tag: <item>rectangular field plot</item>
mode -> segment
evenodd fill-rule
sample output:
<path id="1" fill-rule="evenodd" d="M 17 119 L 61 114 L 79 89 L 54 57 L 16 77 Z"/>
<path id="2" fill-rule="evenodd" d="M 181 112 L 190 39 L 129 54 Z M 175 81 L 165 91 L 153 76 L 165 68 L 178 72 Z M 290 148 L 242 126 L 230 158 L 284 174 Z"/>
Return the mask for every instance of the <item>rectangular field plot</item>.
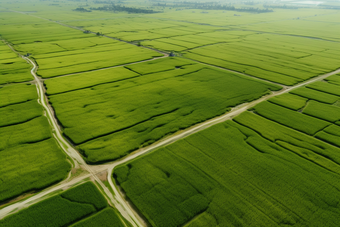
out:
<path id="1" fill-rule="evenodd" d="M 222 70 L 212 68 L 185 60 L 181 62 L 173 58 L 159 59 L 156 63 L 146 62 L 127 66 L 134 71 L 145 75 L 125 79 L 117 82 L 115 77 L 121 78 L 116 69 L 108 69 L 106 74 L 108 83 L 99 85 L 95 79 L 86 80 L 86 88 L 82 89 L 77 85 L 77 80 L 82 84 L 81 74 L 77 75 L 56 78 L 46 81 L 47 91 L 50 95 L 49 99 L 56 112 L 57 117 L 64 128 L 64 134 L 68 137 L 77 145 L 89 162 L 96 162 L 116 159 L 127 154 L 132 151 L 152 143 L 167 135 L 227 112 L 230 108 L 245 102 L 251 101 L 267 94 L 272 90 L 278 90 L 282 87 L 246 77 L 241 76 Z M 75 92 L 58 85 L 59 79 L 63 85 L 69 80 L 68 87 L 75 88 Z M 90 81 L 94 85 L 90 88 Z M 56 94 L 59 90 L 63 94 Z M 87 74 L 83 74 L 86 79 Z"/>
<path id="2" fill-rule="evenodd" d="M 206 63 L 230 69 L 270 81 L 286 85 L 293 85 L 316 76 L 339 68 L 339 62 L 336 57 L 340 47 L 336 42 L 328 42 L 315 39 L 267 34 L 250 34 L 247 31 L 246 36 L 235 41 L 232 39 L 229 44 L 226 38 L 226 43 L 211 45 L 194 49 L 184 52 L 184 57 Z M 236 34 L 240 35 L 245 31 L 230 31 L 231 34 Z M 215 32 L 217 37 L 220 32 Z M 224 35 L 229 32 L 223 32 Z"/>
<path id="3" fill-rule="evenodd" d="M 82 45 L 82 42 L 90 42 L 86 39 L 82 39 L 75 43 L 76 47 L 79 43 L 79 49 L 75 50 L 72 47 L 69 51 L 65 46 L 65 51 L 61 52 L 42 54 L 34 55 L 35 60 L 38 62 L 39 66 L 38 74 L 44 78 L 57 76 L 67 74 L 81 72 L 119 65 L 133 62 L 151 59 L 154 57 L 164 56 L 163 55 L 154 51 L 140 47 L 111 40 L 109 38 L 101 38 L 95 37 L 95 39 L 91 38 L 92 46 Z M 112 42 L 100 44 L 104 39 Z M 98 39 L 99 44 L 95 44 Z M 61 47 L 64 44 L 60 44 Z"/>
<path id="4" fill-rule="evenodd" d="M 96 186 L 91 182 L 87 182 L 67 190 L 42 201 L 32 205 L 27 208 L 23 209 L 18 212 L 8 216 L 0 221 L 0 225 L 4 227 L 18 227 L 23 225 L 28 227 L 45 226 L 54 226 L 58 227 L 65 226 L 72 226 L 76 227 L 85 226 L 114 226 L 121 227 L 126 226 L 122 223 L 121 219 L 114 209 L 108 206 L 107 202 Z"/>
<path id="5" fill-rule="evenodd" d="M 46 117 L 42 116 L 42 107 L 38 104 L 36 87 L 34 85 L 22 84 L 5 86 L 0 89 L 1 104 L 0 113 L 0 159 L 2 163 L 0 170 L 1 181 L 0 186 L 0 202 L 7 201 L 22 194 L 22 193 L 35 191 L 44 188 L 65 178 L 70 170 L 71 165 L 66 159 L 65 155 L 52 137 L 50 127 Z M 4 104 L 7 104 L 4 108 Z"/>
<path id="6" fill-rule="evenodd" d="M 340 195 L 340 149 L 334 147 L 308 136 L 285 127 L 279 126 L 253 114 L 247 113 L 236 118 L 241 124 L 230 121 L 222 123 L 200 132 L 118 167 L 114 171 L 114 176 L 129 198 L 137 208 L 147 219 L 151 226 L 232 226 L 279 226 L 283 223 L 293 226 L 338 226 Z M 323 154 L 317 154 L 323 148 Z M 295 150 L 302 150 L 301 154 Z"/>
<path id="7" fill-rule="evenodd" d="M 147 48 L 140 47 L 108 38 L 104 37 L 98 37 L 92 34 L 85 34 L 81 31 L 54 23 L 41 20 L 37 24 L 25 23 L 14 25 L 2 24 L 2 36 L 13 45 L 15 49 L 24 54 L 30 53 L 39 66 L 38 75 L 45 78 L 74 73 L 87 71 L 146 60 L 164 55 Z"/>
<path id="8" fill-rule="evenodd" d="M 340 40 L 340 25 L 337 23 L 332 23 L 319 21 L 315 21 L 323 16 L 316 16 L 312 15 L 314 16 L 303 20 L 292 20 L 278 21 L 266 23 L 247 25 L 240 26 L 241 28 L 272 33 L 277 33 L 290 35 L 294 35 L 306 37 L 317 38 L 330 41 L 334 41 L 339 42 Z M 335 20 L 339 21 L 339 16 L 333 14 L 332 16 Z M 315 20 L 310 22 L 310 19 Z"/>
<path id="9" fill-rule="evenodd" d="M 21 58 L 16 54 L 6 45 L 1 41 L 0 42 L 0 85 L 3 84 L 17 82 L 23 82 L 33 80 L 33 78 L 29 72 L 30 66 L 25 60 Z"/>

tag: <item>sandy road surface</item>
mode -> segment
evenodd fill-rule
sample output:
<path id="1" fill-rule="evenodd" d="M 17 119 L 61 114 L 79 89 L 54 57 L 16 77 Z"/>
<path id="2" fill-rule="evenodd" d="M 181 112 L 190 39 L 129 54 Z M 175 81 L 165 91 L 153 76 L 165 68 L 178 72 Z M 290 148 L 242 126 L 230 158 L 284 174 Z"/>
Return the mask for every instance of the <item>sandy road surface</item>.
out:
<path id="1" fill-rule="evenodd" d="M 60 146 L 65 152 L 74 162 L 74 167 L 78 168 L 79 167 L 86 170 L 88 174 L 82 177 L 73 179 L 70 181 L 66 180 L 54 187 L 49 190 L 41 192 L 30 198 L 20 202 L 11 205 L 0 210 L 0 218 L 26 207 L 30 204 L 35 203 L 39 201 L 48 194 L 55 191 L 68 186 L 73 185 L 82 180 L 88 177 L 92 177 L 101 187 L 105 194 L 105 195 L 127 221 L 129 221 L 132 226 L 143 226 L 144 224 L 141 218 L 137 218 L 134 212 L 126 207 L 118 200 L 113 196 L 111 192 L 96 175 L 98 172 L 93 171 L 87 164 L 83 159 L 79 153 L 67 142 L 61 134 L 57 121 L 54 117 L 50 109 L 47 104 L 47 98 L 45 95 L 42 81 L 40 79 L 36 74 L 37 66 L 31 59 L 21 56 L 23 58 L 34 66 L 31 70 L 31 73 L 34 77 L 39 99 L 37 100 L 43 107 L 45 111 L 46 116 L 52 128 L 52 132 L 54 137 L 57 141 Z M 15 50 L 10 46 L 13 51 Z"/>
<path id="2" fill-rule="evenodd" d="M 282 90 L 273 92 L 254 101 L 242 104 L 234 108 L 229 112 L 225 114 L 194 126 L 168 137 L 149 146 L 136 151 L 122 159 L 103 165 L 97 165 L 93 166 L 87 165 L 80 155 L 62 136 L 58 127 L 57 122 L 46 103 L 46 98 L 43 89 L 43 85 L 39 77 L 34 73 L 37 67 L 33 61 L 27 58 L 24 58 L 34 66 L 31 72 L 35 79 L 40 102 L 44 107 L 54 132 L 54 136 L 60 145 L 69 156 L 79 165 L 88 171 L 88 174 L 71 180 L 67 182 L 63 182 L 48 190 L 37 194 L 29 199 L 16 203 L 4 208 L 0 212 L 0 219 L 31 204 L 38 202 L 48 194 L 65 187 L 77 184 L 77 183 L 90 176 L 94 178 L 102 188 L 104 190 L 105 194 L 126 220 L 127 220 L 134 226 L 145 226 L 145 223 L 131 207 L 120 192 L 118 188 L 114 183 L 111 176 L 114 168 L 119 165 L 130 161 L 154 150 L 172 143 L 219 123 L 229 120 L 253 107 L 259 103 L 267 100 L 272 97 L 286 93 L 292 90 L 323 79 L 335 74 L 340 73 L 340 69 L 334 71 L 314 78 L 294 86 L 290 87 L 284 87 Z M 99 179 L 96 174 L 104 170 L 108 170 L 108 181 L 113 190 L 114 196 L 110 191 Z"/>

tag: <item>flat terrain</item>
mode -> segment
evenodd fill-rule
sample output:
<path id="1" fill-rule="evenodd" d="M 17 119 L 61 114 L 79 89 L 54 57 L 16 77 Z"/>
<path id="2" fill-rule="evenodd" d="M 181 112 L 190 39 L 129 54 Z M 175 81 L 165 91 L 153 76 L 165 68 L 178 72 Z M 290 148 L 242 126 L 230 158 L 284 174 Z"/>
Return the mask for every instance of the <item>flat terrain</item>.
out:
<path id="1" fill-rule="evenodd" d="M 122 227 L 124 226 L 119 215 L 117 214 L 115 210 L 109 207 L 106 200 L 97 188 L 92 182 L 86 182 L 76 187 L 69 189 L 33 205 L 28 208 L 9 216 L 2 220 L 0 220 L 0 225 L 5 227 L 26 226 L 70 226 L 74 227 L 91 226 L 113 226 Z"/>
<path id="2" fill-rule="evenodd" d="M 318 4 L 308 1 L 261 2 L 121 1 L 13 1 L 0 0 L 0 161 L 0 226 L 156 226 L 183 226 L 187 227 L 208 226 L 338 226 L 340 211 L 340 39 L 340 3 L 327 1 Z"/>
<path id="3" fill-rule="evenodd" d="M 0 75 L 3 83 L 13 83 L 0 85 L 0 135 L 1 139 L 0 144 L 0 159 L 3 161 L 0 169 L 1 180 L 0 189 L 0 202 L 6 201 L 27 192 L 38 190 L 55 183 L 65 178 L 71 166 L 65 156 L 52 137 L 51 131 L 47 119 L 43 115 L 43 110 L 36 100 L 38 99 L 36 86 L 30 83 L 22 83 L 16 84 L 12 82 L 32 81 L 33 79 L 29 71 L 30 65 L 24 60 L 16 55 L 8 46 L 1 42 L 1 47 L 4 51 L 0 53 L 3 59 Z"/>
<path id="4" fill-rule="evenodd" d="M 133 72 L 123 68 L 116 68 L 103 71 L 56 78 L 45 81 L 50 101 L 56 112 L 58 118 L 64 128 L 65 135 L 78 145 L 90 162 L 95 162 L 116 159 L 142 146 L 148 145 L 169 134 L 222 114 L 241 103 L 251 101 L 281 87 L 260 81 L 198 64 L 190 61 L 168 58 L 155 61 L 151 64 L 147 62 L 128 66 Z M 112 80 L 105 83 L 102 78 L 87 80 L 92 75 L 101 75 L 105 72 L 105 81 Z M 85 79 L 84 90 L 78 83 L 79 79 Z M 59 85 L 66 84 L 65 88 Z M 71 90 L 74 85 L 75 91 Z"/>
<path id="5" fill-rule="evenodd" d="M 245 112 L 232 120 L 217 125 L 127 163 L 115 169 L 114 176 L 127 195 L 153 226 L 205 226 L 209 225 L 278 226 L 282 223 L 297 226 L 337 226 L 339 214 L 340 145 L 339 106 L 315 101 L 312 94 L 309 98 L 288 94 L 273 98 L 256 106 L 249 112 Z M 294 94 L 307 89 L 314 91 L 320 90 L 320 83 L 325 87 L 319 96 L 332 93 L 336 103 L 340 98 L 340 94 L 336 96 L 332 91 L 333 83 L 317 82 L 293 91 Z"/>

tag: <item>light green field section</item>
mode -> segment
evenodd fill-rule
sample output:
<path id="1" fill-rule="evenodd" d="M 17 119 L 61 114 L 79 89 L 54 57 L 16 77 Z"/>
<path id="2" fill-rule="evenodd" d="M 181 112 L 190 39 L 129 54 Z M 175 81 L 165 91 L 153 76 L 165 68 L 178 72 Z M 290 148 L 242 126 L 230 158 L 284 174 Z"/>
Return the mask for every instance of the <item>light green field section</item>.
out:
<path id="1" fill-rule="evenodd" d="M 44 226 L 54 226 L 58 227 L 65 226 L 111 226 L 113 225 L 119 227 L 124 226 L 119 216 L 114 209 L 108 206 L 108 204 L 104 197 L 95 185 L 91 182 L 87 182 L 80 185 L 59 193 L 50 198 L 43 200 L 5 218 L 0 221 L 0 225 L 4 227 L 14 227 L 25 226 L 29 227 Z"/>
<path id="2" fill-rule="evenodd" d="M 322 16 L 315 16 L 309 18 L 306 20 L 302 19 L 282 21 L 271 22 L 252 25 L 240 26 L 242 28 L 251 30 L 271 33 L 275 33 L 300 36 L 326 40 L 331 41 L 340 42 L 340 24 L 336 23 L 329 23 L 320 21 L 316 21 L 319 17 L 322 18 Z M 332 17 L 335 20 L 340 19 L 340 15 L 333 14 Z M 307 20 L 312 18 L 314 21 Z"/>
<path id="3" fill-rule="evenodd" d="M 21 58 L 16 54 L 4 43 L 0 41 L 0 84 L 3 84 L 17 82 L 22 82 L 29 81 L 33 79 L 29 72 L 30 66 L 25 60 Z"/>
<path id="4" fill-rule="evenodd" d="M 130 78 L 120 81 L 99 85 L 93 80 L 93 87 L 49 96 L 50 101 L 55 109 L 58 118 L 64 128 L 65 135 L 78 145 L 89 162 L 95 162 L 115 159 L 125 155 L 134 150 L 152 143 L 167 135 L 227 112 L 230 108 L 242 103 L 251 101 L 265 95 L 271 90 L 278 90 L 280 87 L 224 71 L 207 67 L 187 61 L 180 62 L 172 57 L 165 60 L 160 60 L 156 63 L 142 63 L 131 66 L 135 72 L 148 73 L 140 77 Z M 52 84 L 46 83 L 48 92 L 58 89 L 58 80 L 65 81 L 69 77 L 71 84 L 76 82 L 75 76 L 55 78 Z M 114 72 L 117 69 L 108 69 L 108 76 L 110 71 Z M 156 71 L 161 71 L 161 68 L 168 71 L 150 73 Z M 174 67 L 179 65 L 184 65 L 179 68 Z M 172 64 L 172 70 L 168 69 Z M 169 65 L 165 66 L 167 60 Z"/>
<path id="5" fill-rule="evenodd" d="M 27 192 L 37 191 L 48 186 L 64 179 L 70 170 L 71 165 L 66 159 L 65 155 L 52 137 L 52 134 L 47 119 L 43 115 L 42 108 L 37 102 L 37 91 L 35 85 L 25 84 L 18 84 L 14 85 L 9 85 L 5 86 L 0 89 L 0 116 L 0 136 L 1 140 L 0 145 L 0 158 L 2 162 L 0 170 L 0 201 L 3 202 Z"/>
<path id="6" fill-rule="evenodd" d="M 38 99 L 37 94 L 36 86 L 29 83 L 25 84 L 22 84 L 8 85 L 0 87 L 0 107 L 2 107 L 15 104 L 17 103 L 21 103 L 29 101 L 34 99 Z"/>
<path id="7" fill-rule="evenodd" d="M 86 34 L 81 31 L 41 19 L 36 23 L 24 23 L 25 18 L 32 17 L 28 15 L 21 15 L 23 22 L 20 24 L 1 24 L 2 31 L 2 37 L 12 44 L 14 48 L 23 54 L 29 53 L 39 66 L 38 75 L 45 78 L 80 72 L 84 72 L 92 70 L 115 66 L 140 61 L 147 60 L 164 55 L 149 49 L 118 41 L 108 38 L 100 36 L 98 37 L 92 34 Z M 11 18 L 13 14 L 18 14 L 13 12 L 12 14 L 5 14 L 3 17 Z"/>
<path id="8" fill-rule="evenodd" d="M 294 95 L 288 93 L 278 96 L 276 96 L 268 100 L 269 102 L 274 103 L 281 106 L 286 107 L 288 108 L 296 111 L 301 109 L 302 108 L 306 105 L 307 99 L 305 98 Z"/>
<path id="9" fill-rule="evenodd" d="M 253 33 L 253 35 L 248 35 L 244 38 L 234 42 L 222 44 L 211 45 L 204 47 L 190 50 L 185 52 L 184 56 L 191 59 L 217 66 L 230 69 L 267 80 L 286 85 L 293 85 L 326 72 L 333 71 L 339 67 L 339 62 L 336 57 L 339 50 L 339 45 L 334 42 L 329 42 L 313 39 L 309 39 L 298 37 L 292 37 L 269 34 L 257 34 Z M 240 35 L 244 31 L 235 31 Z"/>

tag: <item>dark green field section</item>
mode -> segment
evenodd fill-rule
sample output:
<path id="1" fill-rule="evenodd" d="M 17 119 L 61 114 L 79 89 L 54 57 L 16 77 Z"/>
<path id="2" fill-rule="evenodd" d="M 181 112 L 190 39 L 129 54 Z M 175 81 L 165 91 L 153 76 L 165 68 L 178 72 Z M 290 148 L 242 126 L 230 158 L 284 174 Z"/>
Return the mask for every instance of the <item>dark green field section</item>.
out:
<path id="1" fill-rule="evenodd" d="M 230 108 L 256 99 L 274 90 L 279 90 L 280 86 L 270 84 L 221 70 L 208 67 L 185 60 L 181 63 L 171 58 L 160 60 L 155 64 L 141 63 L 133 66 L 133 71 L 147 74 L 131 77 L 127 71 L 119 70 L 125 74 L 119 74 L 117 69 L 109 69 L 105 72 L 106 80 L 100 72 L 99 83 L 94 79 L 87 79 L 90 73 L 84 74 L 84 81 L 78 75 L 55 78 L 45 81 L 48 93 L 65 92 L 61 94 L 49 95 L 49 100 L 54 108 L 57 116 L 64 129 L 64 134 L 74 142 L 80 149 L 89 162 L 96 162 L 116 159 L 127 154 L 132 151 L 152 143 L 167 135 L 227 112 Z M 165 61 L 169 61 L 173 66 L 171 70 L 166 66 L 162 72 L 161 68 Z M 68 86 L 59 86 L 59 79 L 63 85 L 70 81 Z M 95 85 L 108 80 L 113 81 L 100 85 Z M 84 84 L 85 89 L 80 89 L 79 84 Z M 90 83 L 94 83 L 92 87 L 88 87 Z M 153 73 L 156 69 L 161 72 Z M 75 91 L 68 90 L 73 87 Z M 126 79 L 122 79 L 127 74 Z"/>
<path id="2" fill-rule="evenodd" d="M 124 165 L 116 169 L 114 175 L 130 200 L 136 205 L 139 210 L 147 219 L 152 226 L 207 226 L 282 226 L 282 224 L 294 226 L 338 226 L 340 192 L 340 149 L 331 146 L 306 135 L 276 124 L 248 112 L 236 118 L 242 125 L 230 121 L 212 127 Z M 319 155 L 319 149 L 325 154 Z"/>
<path id="3" fill-rule="evenodd" d="M 64 179 L 70 170 L 71 166 L 66 157 L 54 140 L 46 117 L 42 116 L 43 112 L 42 107 L 38 104 L 36 87 L 33 85 L 23 84 L 3 86 L 0 90 L 1 102 L 0 106 L 7 105 L 0 108 L 0 158 L 1 162 L 0 175 L 0 201 L 2 202 L 18 196 L 24 193 L 39 190 Z"/>
<path id="4" fill-rule="evenodd" d="M 23 82 L 33 80 L 33 78 L 29 72 L 30 66 L 24 59 L 18 57 L 18 55 L 14 53 L 11 49 L 0 40 L 0 84 L 3 84 L 17 82 Z"/>
<path id="5" fill-rule="evenodd" d="M 0 226 L 7 227 L 25 226 L 29 227 L 46 226 L 92 226 L 118 226 L 116 227 L 124 226 L 121 221 L 115 210 L 109 207 L 107 202 L 95 185 L 91 182 L 87 182 L 51 197 L 28 207 L 1 220 L 0 221 Z"/>
<path id="6" fill-rule="evenodd" d="M 336 88 L 322 81 L 326 93 L 303 87 L 286 94 L 274 97 L 257 105 L 249 111 L 243 113 L 232 120 L 211 127 L 144 156 L 115 168 L 113 176 L 131 201 L 152 226 L 184 226 L 188 227 L 199 226 L 322 226 L 338 226 L 340 213 L 340 125 L 338 125 L 340 114 L 340 107 L 335 105 L 340 96 L 332 96 L 335 102 L 331 104 L 314 101 L 319 97 L 323 97 Z M 307 86 L 312 88 L 321 83 L 317 82 Z M 304 97 L 296 95 L 302 91 Z"/>

